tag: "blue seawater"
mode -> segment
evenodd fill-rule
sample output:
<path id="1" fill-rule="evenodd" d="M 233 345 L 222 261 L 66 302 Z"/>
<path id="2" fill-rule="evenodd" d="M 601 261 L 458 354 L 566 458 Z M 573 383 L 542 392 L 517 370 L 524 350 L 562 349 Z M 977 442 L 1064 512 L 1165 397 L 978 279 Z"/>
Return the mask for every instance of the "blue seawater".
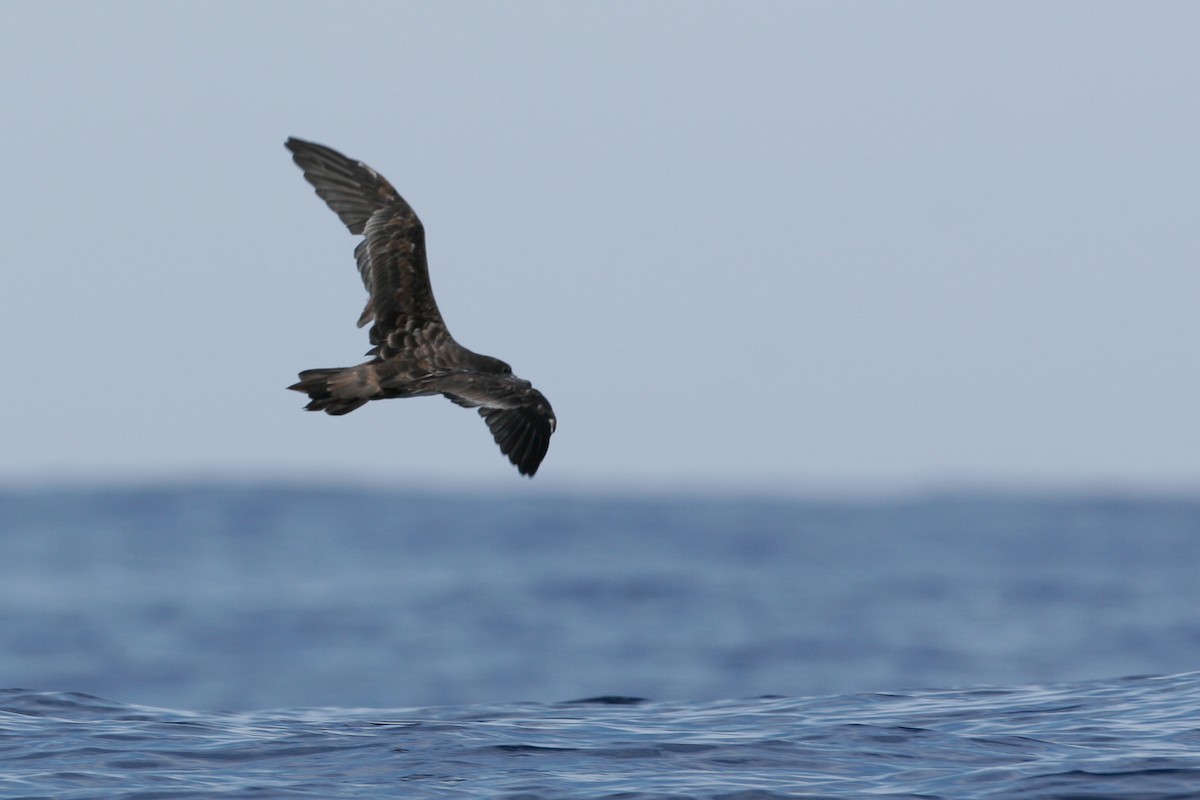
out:
<path id="1" fill-rule="evenodd" d="M 939 495 L 829 502 L 761 497 L 500 495 L 249 485 L 89 489 L 11 489 L 0 493 L 0 686 L 21 687 L 0 692 L 0 798 L 306 797 L 689 798 L 1200 798 L 1200 522 L 1200 500 L 1170 497 Z"/>
<path id="2" fill-rule="evenodd" d="M 421 798 L 676 800 L 768 800 L 772 798 L 1077 798 L 1126 800 L 1200 797 L 1200 675 L 1194 674 L 1041 687 L 848 695 L 810 699 L 769 698 L 691 703 L 639 703 L 612 697 L 577 703 L 482 705 L 419 709 L 321 709 L 244 713 L 185 712 L 123 705 L 80 694 L 0 692 L 0 796 L 15 798 Z"/>

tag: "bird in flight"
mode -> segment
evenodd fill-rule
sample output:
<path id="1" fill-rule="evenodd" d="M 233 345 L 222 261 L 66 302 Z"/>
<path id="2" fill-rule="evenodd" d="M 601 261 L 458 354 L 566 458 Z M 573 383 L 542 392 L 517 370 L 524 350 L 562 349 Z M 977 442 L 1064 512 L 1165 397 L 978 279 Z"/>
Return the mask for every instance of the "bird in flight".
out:
<path id="1" fill-rule="evenodd" d="M 309 395 L 308 410 L 342 416 L 372 400 L 441 394 L 462 407 L 478 408 L 497 444 L 522 475 L 533 477 L 545 455 L 557 421 L 548 400 L 527 381 L 514 376 L 509 365 L 496 358 L 475 353 L 459 344 L 450 334 L 433 297 L 428 274 L 423 226 L 412 208 L 383 177 L 365 164 L 324 146 L 290 137 L 285 144 L 307 180 L 353 235 L 362 236 L 353 253 L 369 297 L 357 326 L 373 323 L 369 332 L 371 360 L 353 367 L 310 369 L 299 373 L 300 380 L 287 388 Z"/>

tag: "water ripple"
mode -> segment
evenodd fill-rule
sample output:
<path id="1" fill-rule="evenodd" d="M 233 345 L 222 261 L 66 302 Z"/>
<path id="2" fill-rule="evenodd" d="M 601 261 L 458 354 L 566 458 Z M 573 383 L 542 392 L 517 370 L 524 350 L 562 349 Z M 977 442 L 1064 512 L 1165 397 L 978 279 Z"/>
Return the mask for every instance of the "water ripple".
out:
<path id="1" fill-rule="evenodd" d="M 416 709 L 302 709 L 234 714 L 187 712 L 127 705 L 72 693 L 0 692 L 0 745 L 6 768 L 0 776 L 0 795 L 10 797 L 92 798 L 280 797 L 363 798 L 396 794 L 414 798 L 500 797 L 509 800 L 607 798 L 627 800 L 908 797 L 915 798 L 1195 798 L 1200 775 L 1200 672 L 1181 675 L 1047 686 L 792 698 L 763 698 L 702 703 L 610 702 L 486 705 Z"/>

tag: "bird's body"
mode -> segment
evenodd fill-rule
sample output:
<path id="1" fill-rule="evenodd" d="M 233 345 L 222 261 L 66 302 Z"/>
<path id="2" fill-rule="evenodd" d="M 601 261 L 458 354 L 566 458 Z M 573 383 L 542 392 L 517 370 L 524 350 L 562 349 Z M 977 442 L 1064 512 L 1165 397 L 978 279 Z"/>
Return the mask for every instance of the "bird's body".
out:
<path id="1" fill-rule="evenodd" d="M 428 276 L 423 226 L 413 210 L 383 177 L 369 167 L 324 146 L 292 138 L 285 143 L 306 178 L 352 233 L 364 237 L 355 249 L 355 258 L 369 297 L 358 326 L 370 323 L 371 361 L 353 367 L 305 370 L 290 388 L 310 395 L 307 409 L 337 415 L 348 413 L 372 400 L 441 394 L 462 407 L 478 408 L 501 450 L 523 475 L 534 476 L 546 452 L 557 421 L 547 399 L 527 382 L 513 375 L 510 367 L 501 360 L 475 353 L 459 344 L 450 334 L 435 303 Z"/>

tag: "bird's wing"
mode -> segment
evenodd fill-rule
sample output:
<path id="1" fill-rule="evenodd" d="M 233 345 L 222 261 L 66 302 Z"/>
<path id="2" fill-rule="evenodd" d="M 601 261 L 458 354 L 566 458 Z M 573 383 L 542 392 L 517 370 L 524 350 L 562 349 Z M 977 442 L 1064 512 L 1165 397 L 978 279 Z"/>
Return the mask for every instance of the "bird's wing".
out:
<path id="1" fill-rule="evenodd" d="M 428 274 L 423 226 L 411 207 L 384 178 L 368 166 L 322 145 L 291 138 L 285 143 L 306 179 L 351 232 L 365 237 L 355 249 L 357 264 L 369 298 L 358 323 L 360 327 L 374 320 L 370 333 L 372 352 L 385 359 L 411 347 L 414 335 L 423 343 L 436 343 L 450 338 L 433 296 Z"/>
<path id="2" fill-rule="evenodd" d="M 479 410 L 501 450 L 518 469 L 521 474 L 531 477 L 535 474 L 548 449 L 550 437 L 555 427 L 555 420 L 547 404 L 514 407 L 510 409 L 484 407 Z"/>
<path id="3" fill-rule="evenodd" d="M 518 469 L 521 474 L 533 477 L 548 449 L 550 438 L 556 427 L 556 417 L 547 399 L 527 382 L 513 376 L 463 371 L 443 375 L 437 389 L 454 402 L 465 407 L 477 407 L 501 450 Z"/>

